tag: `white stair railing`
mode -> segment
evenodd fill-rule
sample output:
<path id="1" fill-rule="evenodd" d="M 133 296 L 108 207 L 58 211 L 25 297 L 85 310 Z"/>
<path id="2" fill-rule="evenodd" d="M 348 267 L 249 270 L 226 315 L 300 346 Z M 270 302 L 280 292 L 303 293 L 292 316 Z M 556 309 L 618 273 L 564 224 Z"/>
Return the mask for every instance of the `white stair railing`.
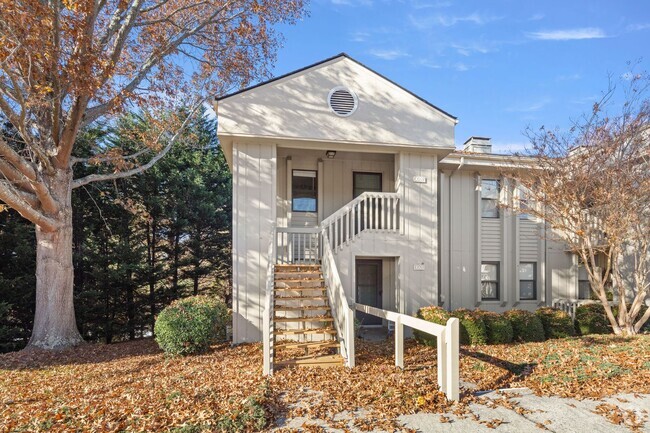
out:
<path id="1" fill-rule="evenodd" d="M 398 232 L 400 227 L 399 193 L 373 192 L 365 192 L 322 221 L 321 226 L 324 234 L 329 239 L 333 252 L 337 251 L 360 235 L 364 231 Z"/>
<path id="2" fill-rule="evenodd" d="M 285 264 L 318 264 L 320 260 L 320 228 L 316 227 L 311 228 L 289 227 L 278 227 L 274 236 L 275 248 L 275 255 L 276 263 Z"/>
<path id="3" fill-rule="evenodd" d="M 322 258 L 321 263 L 323 276 L 326 283 L 328 297 L 335 328 L 340 340 L 340 352 L 345 361 L 347 367 L 352 368 L 355 364 L 355 351 L 354 347 L 355 333 L 354 312 L 350 307 L 342 284 L 339 275 L 329 241 L 326 236 L 322 236 Z"/>
<path id="4" fill-rule="evenodd" d="M 267 256 L 268 257 L 267 274 L 264 309 L 263 314 L 263 371 L 264 375 L 272 375 L 274 367 L 274 322 L 273 320 L 274 298 L 273 294 L 275 285 L 275 277 L 274 273 L 276 253 L 275 249 L 276 241 L 276 232 L 275 227 L 273 227 L 269 244 Z"/>

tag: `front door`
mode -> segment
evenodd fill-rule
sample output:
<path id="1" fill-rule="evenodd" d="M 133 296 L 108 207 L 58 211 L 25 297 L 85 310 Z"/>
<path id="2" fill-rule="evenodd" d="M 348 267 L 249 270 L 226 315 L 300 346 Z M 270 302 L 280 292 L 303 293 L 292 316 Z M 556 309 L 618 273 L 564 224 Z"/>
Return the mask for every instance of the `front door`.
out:
<path id="1" fill-rule="evenodd" d="M 353 172 L 353 198 L 356 198 L 364 192 L 382 192 L 382 173 Z M 355 234 L 367 228 L 374 228 L 378 229 L 381 227 L 374 227 L 376 221 L 369 221 L 371 214 L 368 210 L 365 202 L 360 205 L 361 216 L 354 224 L 354 228 Z M 378 212 L 382 211 L 380 202 L 379 205 L 375 205 L 373 211 Z M 381 217 L 380 220 L 378 224 L 381 224 Z M 358 227 L 360 223 L 362 227 Z"/>
<path id="2" fill-rule="evenodd" d="M 382 260 L 356 260 L 356 302 L 362 304 L 378 308 L 382 308 Z M 382 325 L 382 319 L 378 317 L 361 312 L 357 312 L 357 318 L 361 323 L 362 326 L 375 325 Z"/>

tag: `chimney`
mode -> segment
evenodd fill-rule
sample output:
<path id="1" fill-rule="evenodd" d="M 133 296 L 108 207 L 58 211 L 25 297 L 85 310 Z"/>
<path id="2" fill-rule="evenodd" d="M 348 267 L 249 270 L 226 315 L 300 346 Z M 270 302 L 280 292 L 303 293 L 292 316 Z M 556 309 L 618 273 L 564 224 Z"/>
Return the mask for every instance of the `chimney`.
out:
<path id="1" fill-rule="evenodd" d="M 477 137 L 471 136 L 464 144 L 463 151 L 475 153 L 492 154 L 492 146 L 490 140 L 492 139 L 485 137 Z"/>

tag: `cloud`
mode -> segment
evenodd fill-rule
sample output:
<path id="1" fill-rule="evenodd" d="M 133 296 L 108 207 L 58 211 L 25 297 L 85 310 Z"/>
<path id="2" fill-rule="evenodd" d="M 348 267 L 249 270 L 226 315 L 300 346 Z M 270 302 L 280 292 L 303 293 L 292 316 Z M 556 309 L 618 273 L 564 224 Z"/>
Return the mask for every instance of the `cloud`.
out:
<path id="1" fill-rule="evenodd" d="M 570 103 L 578 105 L 591 104 L 592 104 L 598 101 L 600 97 L 599 95 L 589 95 L 591 96 L 580 97 L 574 98 L 570 100 Z"/>
<path id="2" fill-rule="evenodd" d="M 493 153 L 500 154 L 504 154 L 525 153 L 532 148 L 531 143 L 527 142 L 492 142 L 492 149 Z"/>
<path id="3" fill-rule="evenodd" d="M 556 79 L 558 81 L 573 81 L 578 80 L 582 78 L 581 74 L 577 73 L 572 73 L 574 74 L 561 75 L 557 76 Z"/>
<path id="4" fill-rule="evenodd" d="M 442 0 L 438 1 L 428 2 L 427 1 L 423 2 L 417 0 L 412 2 L 412 7 L 417 10 L 419 9 L 440 8 L 445 8 L 450 7 L 454 4 L 450 1 L 446 1 Z"/>
<path id="5" fill-rule="evenodd" d="M 469 56 L 473 53 L 478 53 L 485 54 L 495 50 L 490 48 L 483 44 L 475 42 L 466 44 L 452 43 L 451 46 L 453 48 L 461 55 L 465 56 Z"/>
<path id="6" fill-rule="evenodd" d="M 581 28 L 557 30 L 543 31 L 528 33 L 527 36 L 532 39 L 541 40 L 563 41 L 572 40 L 595 39 L 608 37 L 602 29 L 593 27 L 588 28 Z"/>
<path id="7" fill-rule="evenodd" d="M 626 27 L 627 32 L 628 31 L 640 31 L 648 29 L 650 29 L 650 23 L 639 23 L 635 24 L 631 24 Z"/>
<path id="8" fill-rule="evenodd" d="M 427 29 L 436 26 L 450 27 L 460 23 L 470 23 L 478 25 L 482 25 L 501 19 L 502 17 L 483 15 L 477 12 L 463 16 L 454 16 L 438 14 L 423 17 L 410 15 L 409 18 L 413 26 L 419 29 Z"/>
<path id="9" fill-rule="evenodd" d="M 461 62 L 454 64 L 453 67 L 456 71 L 463 72 L 467 71 L 471 68 L 469 66 Z"/>
<path id="10" fill-rule="evenodd" d="M 410 56 L 404 51 L 396 49 L 371 49 L 369 52 L 370 55 L 377 57 L 384 60 L 394 60 L 400 58 L 406 57 Z"/>
<path id="11" fill-rule="evenodd" d="M 545 15 L 541 13 L 537 13 L 528 18 L 528 21 L 537 21 L 541 20 L 545 18 Z"/>
<path id="12" fill-rule="evenodd" d="M 368 40 L 371 35 L 369 34 L 371 33 L 360 31 L 358 31 L 351 34 L 350 39 L 353 42 L 364 42 Z"/>
<path id="13" fill-rule="evenodd" d="M 536 101 L 529 103 L 512 106 L 505 110 L 509 112 L 528 113 L 539 111 L 551 102 L 550 98 L 545 97 Z"/>
<path id="14" fill-rule="evenodd" d="M 441 65 L 432 61 L 431 60 L 422 58 L 417 61 L 417 64 L 424 67 L 431 69 L 441 69 L 442 67 Z"/>

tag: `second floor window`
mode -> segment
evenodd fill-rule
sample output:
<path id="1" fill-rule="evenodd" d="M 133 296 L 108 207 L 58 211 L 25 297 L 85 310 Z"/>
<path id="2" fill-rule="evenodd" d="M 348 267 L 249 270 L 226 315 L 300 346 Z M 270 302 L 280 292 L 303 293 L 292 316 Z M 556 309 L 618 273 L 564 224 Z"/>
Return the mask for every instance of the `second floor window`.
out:
<path id="1" fill-rule="evenodd" d="M 293 170 L 292 177 L 292 212 L 317 212 L 317 192 L 318 188 L 317 183 L 317 172 L 309 170 Z"/>
<path id="2" fill-rule="evenodd" d="M 498 180 L 492 179 L 485 179 L 481 181 L 481 216 L 484 218 L 499 218 L 499 209 L 498 205 L 499 201 L 500 184 Z"/>

